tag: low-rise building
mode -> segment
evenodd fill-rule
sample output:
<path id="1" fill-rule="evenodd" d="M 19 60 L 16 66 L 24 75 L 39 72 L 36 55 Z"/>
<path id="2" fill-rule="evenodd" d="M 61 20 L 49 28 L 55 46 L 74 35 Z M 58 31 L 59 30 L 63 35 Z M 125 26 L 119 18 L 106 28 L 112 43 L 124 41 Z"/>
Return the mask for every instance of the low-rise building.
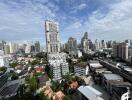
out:
<path id="1" fill-rule="evenodd" d="M 88 67 L 87 62 L 81 62 L 77 64 L 74 66 L 74 73 L 78 75 L 83 75 L 81 76 L 85 75 L 88 75 Z"/>
<path id="2" fill-rule="evenodd" d="M 3 56 L 0 56 L 0 66 L 4 67 L 3 66 L 6 68 L 3 72 L 3 70 L 1 71 L 0 72 L 0 100 L 3 98 L 6 99 L 4 98 L 8 98 L 17 94 L 17 91 L 20 85 L 23 84 L 24 84 L 25 80 L 23 79 L 13 80 L 15 81 L 8 80 L 9 76 L 10 69 L 9 68 L 9 63 L 7 59 Z"/>
<path id="3" fill-rule="evenodd" d="M 83 100 L 104 100 L 102 97 L 102 93 L 99 91 L 90 86 L 80 86 L 78 89 L 78 90 L 82 95 Z"/>
<path id="4" fill-rule="evenodd" d="M 101 76 L 102 76 L 101 80 L 102 78 L 102 83 L 103 85 L 110 94 L 111 89 L 110 91 L 110 83 L 108 82 L 113 81 L 123 82 L 123 79 L 120 75 L 111 73 L 102 73 Z"/>
<path id="5" fill-rule="evenodd" d="M 100 61 L 94 60 L 92 60 L 88 62 L 89 68 L 90 71 L 93 72 L 97 73 L 101 73 L 107 70 L 107 69 L 102 66 L 99 62 Z"/>

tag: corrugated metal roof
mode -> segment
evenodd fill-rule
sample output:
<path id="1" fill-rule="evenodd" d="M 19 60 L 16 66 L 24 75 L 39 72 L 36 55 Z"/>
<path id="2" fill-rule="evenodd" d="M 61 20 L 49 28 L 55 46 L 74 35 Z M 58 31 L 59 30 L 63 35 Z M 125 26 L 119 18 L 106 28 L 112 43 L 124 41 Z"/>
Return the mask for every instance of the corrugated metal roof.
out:
<path id="1" fill-rule="evenodd" d="M 103 76 L 108 80 L 123 80 L 123 79 L 120 75 L 116 74 L 108 73 L 104 73 Z"/>
<path id="2" fill-rule="evenodd" d="M 90 86 L 80 86 L 78 89 L 84 96 L 90 100 L 104 100 L 102 97 L 101 99 L 102 93 Z"/>

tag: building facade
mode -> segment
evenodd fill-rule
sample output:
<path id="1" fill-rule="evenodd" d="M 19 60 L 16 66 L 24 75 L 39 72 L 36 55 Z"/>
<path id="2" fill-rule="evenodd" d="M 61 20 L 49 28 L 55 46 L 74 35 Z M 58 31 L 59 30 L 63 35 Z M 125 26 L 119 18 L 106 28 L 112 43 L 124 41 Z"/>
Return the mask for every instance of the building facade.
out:
<path id="1" fill-rule="evenodd" d="M 48 54 L 48 59 L 49 63 L 52 76 L 52 78 L 56 80 L 61 79 L 63 75 L 65 75 L 69 73 L 69 66 L 67 62 L 66 61 L 66 55 L 67 57 L 66 53 L 56 53 L 54 54 Z"/>
<path id="2" fill-rule="evenodd" d="M 77 64 L 74 66 L 74 72 L 75 74 L 83 76 L 88 75 L 88 67 L 87 62 L 81 62 Z"/>
<path id="3" fill-rule="evenodd" d="M 84 53 L 88 53 L 89 51 L 89 46 L 88 33 L 86 31 L 82 39 L 81 40 L 81 46 Z"/>
<path id="4" fill-rule="evenodd" d="M 35 45 L 35 52 L 38 53 L 40 52 L 40 45 L 39 41 L 36 41 L 34 45 Z"/>
<path id="5" fill-rule="evenodd" d="M 68 40 L 68 44 L 67 42 L 68 46 L 68 51 L 71 56 L 76 56 L 77 54 L 77 40 L 74 38 L 70 37 Z"/>
<path id="6" fill-rule="evenodd" d="M 113 45 L 113 57 L 121 58 L 123 60 L 128 60 L 128 44 L 126 43 L 117 43 Z"/>
<path id="7" fill-rule="evenodd" d="M 46 43 L 47 53 L 53 53 L 60 52 L 60 47 L 59 32 L 59 26 L 57 22 L 50 21 L 46 20 L 45 23 L 45 31 Z"/>

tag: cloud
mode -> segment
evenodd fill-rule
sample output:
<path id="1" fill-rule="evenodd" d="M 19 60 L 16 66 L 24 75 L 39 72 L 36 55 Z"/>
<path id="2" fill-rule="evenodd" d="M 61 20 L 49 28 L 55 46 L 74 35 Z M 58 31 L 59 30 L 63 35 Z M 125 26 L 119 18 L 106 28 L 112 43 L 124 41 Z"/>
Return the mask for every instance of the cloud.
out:
<path id="1" fill-rule="evenodd" d="M 31 40 L 35 38 L 42 38 L 40 37 L 44 36 L 44 20 L 46 19 L 55 18 L 56 16 L 54 12 L 45 4 L 46 2 L 45 0 L 41 1 L 42 0 L 31 0 L 33 1 L 27 0 L 18 1 L 16 0 L 12 1 L 10 0 L 0 1 L 0 39 L 4 40 L 24 40 L 26 39 Z"/>
<path id="2" fill-rule="evenodd" d="M 131 31 L 132 23 L 132 4 L 131 0 L 62 0 L 49 0 L 51 1 L 45 0 L 0 0 L 0 39 L 11 40 L 38 40 L 45 41 L 44 25 L 44 21 L 47 19 L 51 19 L 59 21 L 61 40 L 66 41 L 71 36 L 76 38 L 79 40 L 83 35 L 86 30 L 89 34 L 90 39 L 113 39 L 117 40 L 120 39 L 120 40 L 132 37 Z"/>
<path id="3" fill-rule="evenodd" d="M 87 16 L 87 20 L 85 20 L 81 27 L 77 30 L 79 31 L 82 30 L 88 31 L 88 32 L 90 35 L 90 37 L 96 39 L 96 38 L 100 39 L 104 39 L 108 40 L 113 39 L 111 40 L 116 40 L 131 39 L 132 35 L 131 33 L 132 21 L 132 4 L 131 0 L 121 0 L 121 1 L 111 5 L 108 5 L 109 9 L 108 11 L 104 13 L 104 9 L 101 8 L 94 11 L 93 11 L 91 15 Z M 82 31 L 78 37 L 79 39 L 82 35 L 83 31 Z"/>
<path id="4" fill-rule="evenodd" d="M 88 6 L 84 3 L 83 3 L 79 5 L 78 8 L 80 10 L 81 10 L 87 7 Z"/>
<path id="5" fill-rule="evenodd" d="M 79 5 L 75 6 L 71 9 L 70 13 L 77 13 L 79 11 L 84 10 L 87 6 L 87 4 L 85 3 L 80 3 Z"/>
<path id="6" fill-rule="evenodd" d="M 132 25 L 132 4 L 131 0 L 124 0 L 117 4 L 111 6 L 110 10 L 107 14 L 103 15 L 101 11 L 99 11 L 95 14 L 91 15 L 89 18 L 89 22 L 87 23 L 88 27 L 88 30 L 92 33 L 104 34 L 111 37 L 111 35 L 112 35 L 114 39 L 118 38 L 118 34 L 123 35 L 121 36 L 126 36 L 121 38 L 123 39 L 124 38 L 128 38 L 129 35 L 127 35 L 131 33 L 130 32 Z M 102 18 L 98 19 L 97 15 L 103 16 Z"/>
<path id="7" fill-rule="evenodd" d="M 82 25 L 81 23 L 77 21 L 78 22 L 73 23 L 66 28 L 66 30 L 74 30 L 79 28 L 83 26 Z"/>

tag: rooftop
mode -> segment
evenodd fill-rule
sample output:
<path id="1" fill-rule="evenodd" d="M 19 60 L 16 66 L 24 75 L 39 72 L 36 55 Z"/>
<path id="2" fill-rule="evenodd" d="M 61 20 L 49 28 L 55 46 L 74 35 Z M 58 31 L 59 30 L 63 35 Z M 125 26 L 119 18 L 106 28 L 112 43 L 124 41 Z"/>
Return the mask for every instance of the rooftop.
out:
<path id="1" fill-rule="evenodd" d="M 101 98 L 102 94 L 101 92 L 90 86 L 80 86 L 78 89 L 84 96 L 90 100 L 103 100 L 105 99 Z"/>
<path id="2" fill-rule="evenodd" d="M 108 80 L 113 80 L 122 81 L 123 79 L 120 75 L 111 73 L 103 73 L 103 76 Z"/>
<path id="3" fill-rule="evenodd" d="M 5 88 L 0 92 L 0 96 L 3 97 L 7 97 L 5 96 L 10 95 L 15 94 L 19 86 L 19 84 L 17 83 L 12 85 L 11 85 Z"/>
<path id="4" fill-rule="evenodd" d="M 81 63 L 77 63 L 76 66 L 82 67 L 86 67 L 88 65 L 87 62 L 79 62 Z"/>

